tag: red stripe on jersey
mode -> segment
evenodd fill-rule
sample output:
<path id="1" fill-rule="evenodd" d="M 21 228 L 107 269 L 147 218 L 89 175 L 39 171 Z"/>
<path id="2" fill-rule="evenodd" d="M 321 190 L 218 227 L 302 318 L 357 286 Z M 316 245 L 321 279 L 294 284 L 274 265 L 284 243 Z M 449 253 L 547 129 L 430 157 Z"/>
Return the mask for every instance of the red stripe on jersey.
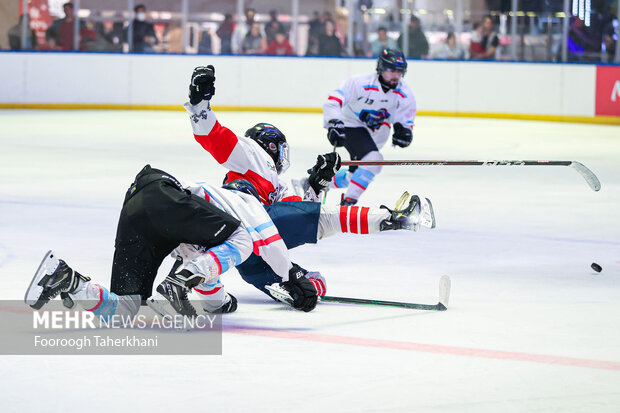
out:
<path id="1" fill-rule="evenodd" d="M 351 209 L 349 220 L 350 232 L 353 233 L 358 233 L 358 230 L 357 219 L 359 207 L 355 206 L 354 205 Z"/>
<path id="2" fill-rule="evenodd" d="M 303 200 L 302 199 L 300 196 L 295 195 L 294 196 L 290 196 L 283 198 L 280 202 L 294 201 L 298 202 Z"/>
<path id="3" fill-rule="evenodd" d="M 203 295 L 211 295 L 217 293 L 223 287 L 218 287 L 214 289 L 207 291 L 199 290 L 198 288 L 194 288 L 194 292 L 195 291 Z"/>
<path id="4" fill-rule="evenodd" d="M 349 208 L 350 207 L 342 206 L 340 208 L 340 216 L 341 232 L 346 234 L 347 230 L 347 212 Z"/>
<path id="5" fill-rule="evenodd" d="M 97 285 L 97 287 L 99 288 L 99 292 L 100 296 L 98 303 L 92 308 L 90 309 L 84 309 L 87 311 L 94 311 L 98 308 L 99 308 L 102 303 L 103 299 L 103 292 L 101 286 Z"/>
<path id="6" fill-rule="evenodd" d="M 349 182 L 365 190 L 367 188 L 362 185 L 352 180 Z"/>
<path id="7" fill-rule="evenodd" d="M 360 233 L 363 234 L 368 234 L 368 218 L 369 208 L 367 207 L 363 207 L 361 208 L 360 219 L 360 226 L 361 228 Z"/>
<path id="8" fill-rule="evenodd" d="M 401 92 L 396 90 L 392 90 L 392 92 L 397 94 L 403 98 L 405 98 L 404 94 Z"/>
<path id="9" fill-rule="evenodd" d="M 341 99 L 338 98 L 333 96 L 329 96 L 328 99 L 329 100 L 333 100 L 338 102 L 341 107 L 342 107 L 343 103 Z"/>
<path id="10" fill-rule="evenodd" d="M 196 141 L 215 158 L 216 161 L 221 164 L 227 161 L 238 141 L 237 136 L 227 128 L 220 125 L 219 121 L 216 121 L 215 125 L 208 135 L 198 135 L 194 134 Z"/>
<path id="11" fill-rule="evenodd" d="M 208 251 L 208 254 L 212 256 L 217 265 L 218 269 L 218 274 L 221 274 L 222 272 L 222 267 L 220 262 L 218 258 L 212 251 Z"/>
<path id="12" fill-rule="evenodd" d="M 253 242 L 253 250 L 254 254 L 259 255 L 259 248 L 270 244 L 279 240 L 281 240 L 281 236 L 279 234 L 275 234 L 275 235 L 269 237 L 263 240 L 263 239 L 256 241 Z"/>
<path id="13" fill-rule="evenodd" d="M 382 122 L 381 126 L 385 126 L 384 125 L 388 127 L 389 128 L 392 126 L 387 122 Z"/>
<path id="14" fill-rule="evenodd" d="M 275 189 L 272 183 L 254 171 L 248 170 L 245 174 L 241 174 L 233 171 L 228 172 L 225 179 L 225 183 L 233 181 L 237 179 L 244 179 L 250 182 L 256 189 L 261 199 L 260 200 L 263 204 L 268 205 L 272 204 L 269 194 L 275 191 Z"/>

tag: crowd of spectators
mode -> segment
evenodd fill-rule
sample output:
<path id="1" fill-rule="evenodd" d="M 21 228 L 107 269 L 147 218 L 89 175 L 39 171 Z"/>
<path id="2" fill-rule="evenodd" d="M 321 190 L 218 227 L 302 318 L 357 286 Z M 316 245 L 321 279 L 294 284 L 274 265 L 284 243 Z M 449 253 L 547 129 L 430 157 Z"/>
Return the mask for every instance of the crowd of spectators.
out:
<path id="1" fill-rule="evenodd" d="M 198 43 L 194 46 L 198 53 L 290 55 L 323 56 L 347 56 L 346 25 L 352 23 L 341 17 L 336 19 L 328 10 L 321 13 L 315 11 L 307 24 L 307 50 L 296 50 L 290 39 L 292 27 L 281 20 L 277 10 L 271 10 L 267 21 L 258 21 L 256 9 L 247 8 L 240 22 L 236 22 L 232 14 L 226 14 L 215 30 L 202 30 L 199 34 Z M 78 42 L 74 40 L 75 30 L 74 6 L 70 2 L 63 5 L 64 17 L 54 20 L 45 33 L 45 42 L 38 41 L 34 31 L 30 30 L 25 43 L 26 49 L 45 50 L 73 50 L 77 44 L 78 50 L 103 51 L 127 51 L 131 43 L 131 50 L 137 52 L 184 52 L 182 27 L 179 22 L 160 23 L 157 31 L 154 23 L 149 21 L 146 7 L 139 3 L 134 9 L 134 15 L 130 25 L 115 21 L 94 22 L 80 19 L 78 34 Z M 463 42 L 452 32 L 447 32 L 442 36 L 432 35 L 435 44 L 431 45 L 418 17 L 411 14 L 407 31 L 401 32 L 399 23 L 388 17 L 367 40 L 360 42 L 359 36 L 355 38 L 353 50 L 356 56 L 377 56 L 384 47 L 402 50 L 406 46 L 405 55 L 410 58 L 493 60 L 499 57 L 502 45 L 493 16 L 485 16 L 478 22 L 473 24 L 473 31 L 463 37 L 467 43 Z M 596 32 L 585 26 L 584 21 L 577 17 L 571 17 L 569 34 L 567 39 L 568 57 L 569 61 L 597 61 L 604 54 L 604 61 L 614 61 L 617 34 L 612 15 L 604 28 Z M 13 49 L 23 48 L 21 39 L 23 16 L 8 32 L 9 45 Z M 560 48 L 554 48 L 557 55 Z"/>

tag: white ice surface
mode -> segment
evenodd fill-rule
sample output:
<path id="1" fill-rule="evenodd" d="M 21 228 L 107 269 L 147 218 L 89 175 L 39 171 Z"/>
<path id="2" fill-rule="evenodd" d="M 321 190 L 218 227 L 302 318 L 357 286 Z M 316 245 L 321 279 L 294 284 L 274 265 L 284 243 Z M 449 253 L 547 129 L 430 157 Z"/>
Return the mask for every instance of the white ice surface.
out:
<path id="1" fill-rule="evenodd" d="M 322 303 L 309 315 L 285 309 L 242 281 L 234 270 L 224 276 L 226 287 L 240 299 L 239 310 L 225 319 L 222 356 L 62 357 L 0 356 L 0 398 L 3 411 L 203 411 L 388 411 L 511 412 L 534 411 L 619 412 L 620 400 L 620 128 L 614 126 L 419 117 L 412 146 L 404 150 L 385 148 L 387 159 L 542 159 L 582 161 L 599 176 L 603 189 L 595 194 L 575 171 L 564 167 L 386 167 L 362 198 L 363 205 L 393 204 L 404 189 L 432 198 L 438 225 L 434 231 L 384 233 L 376 236 L 341 235 L 291 251 L 293 259 L 306 268 L 323 272 L 331 295 L 435 303 L 440 275 L 447 274 L 453 279 L 450 309 L 442 313 Z M 146 162 L 184 178 L 220 182 L 224 172 L 194 140 L 184 112 L 0 111 L 0 299 L 20 299 L 44 252 L 52 248 L 73 267 L 108 286 L 116 222 L 127 185 Z M 330 151 L 319 115 L 220 112 L 220 121 L 238 133 L 259 121 L 273 122 L 286 132 L 291 146 L 292 165 L 288 177 L 303 174 L 318 153 Z M 599 275 L 589 268 L 593 261 L 604 267 Z M 340 196 L 331 192 L 327 202 L 336 203 Z M 582 367 L 589 360 L 600 360 L 596 366 Z"/>

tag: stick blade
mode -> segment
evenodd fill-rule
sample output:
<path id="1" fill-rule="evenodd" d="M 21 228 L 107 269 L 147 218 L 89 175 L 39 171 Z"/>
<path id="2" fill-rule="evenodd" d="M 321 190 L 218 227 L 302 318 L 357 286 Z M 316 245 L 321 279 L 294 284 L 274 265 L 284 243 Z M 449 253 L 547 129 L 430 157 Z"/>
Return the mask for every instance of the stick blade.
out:
<path id="1" fill-rule="evenodd" d="M 586 181 L 593 191 L 598 191 L 602 188 L 599 180 L 595 174 L 591 170 L 581 163 L 576 161 L 571 161 L 570 166 L 580 174 Z"/>
<path id="2" fill-rule="evenodd" d="M 439 304 L 445 308 L 443 309 L 447 309 L 449 301 L 451 286 L 451 280 L 447 275 L 443 275 L 440 280 L 439 287 Z"/>

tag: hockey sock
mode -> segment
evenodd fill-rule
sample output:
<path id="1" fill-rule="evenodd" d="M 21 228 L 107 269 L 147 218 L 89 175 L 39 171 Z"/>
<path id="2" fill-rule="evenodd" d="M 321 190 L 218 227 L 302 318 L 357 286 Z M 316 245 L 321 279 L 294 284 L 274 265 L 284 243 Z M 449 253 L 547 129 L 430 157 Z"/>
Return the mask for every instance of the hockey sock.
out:
<path id="1" fill-rule="evenodd" d="M 119 296 L 98 284 L 88 282 L 80 281 L 80 284 L 74 293 L 70 294 L 71 298 L 87 311 L 91 311 L 95 315 L 101 318 L 107 318 L 113 315 L 120 315 L 135 316 L 139 310 L 140 304 L 140 297 L 127 295 Z"/>
<path id="2" fill-rule="evenodd" d="M 350 182 L 345 193 L 344 198 L 348 198 L 357 200 L 366 189 L 375 176 L 375 173 L 367 169 L 360 167 L 352 174 L 350 178 Z"/>
<path id="3" fill-rule="evenodd" d="M 340 233 L 370 234 L 380 232 L 380 226 L 381 222 L 390 217 L 390 213 L 384 209 L 355 206 L 341 206 L 337 207 L 322 207 L 318 225 L 317 239 L 322 239 Z"/>
<path id="4" fill-rule="evenodd" d="M 194 290 L 201 303 L 204 310 L 212 312 L 216 310 L 222 306 L 226 297 L 224 286 L 221 282 L 220 277 L 216 277 L 218 278 L 204 282 L 195 287 Z"/>
<path id="5" fill-rule="evenodd" d="M 202 249 L 188 244 L 181 244 L 179 250 L 184 259 L 192 258 L 183 265 L 182 269 L 187 270 L 193 274 L 199 274 L 203 276 L 207 282 L 215 279 L 221 274 L 233 267 L 241 263 L 248 258 L 252 251 L 253 245 L 252 239 L 247 230 L 240 226 L 225 242 L 207 250 Z"/>
<path id="6" fill-rule="evenodd" d="M 336 174 L 330 183 L 329 188 L 335 188 L 342 189 L 347 188 L 350 182 L 349 179 L 352 174 L 348 170 L 347 168 L 341 168 Z"/>

